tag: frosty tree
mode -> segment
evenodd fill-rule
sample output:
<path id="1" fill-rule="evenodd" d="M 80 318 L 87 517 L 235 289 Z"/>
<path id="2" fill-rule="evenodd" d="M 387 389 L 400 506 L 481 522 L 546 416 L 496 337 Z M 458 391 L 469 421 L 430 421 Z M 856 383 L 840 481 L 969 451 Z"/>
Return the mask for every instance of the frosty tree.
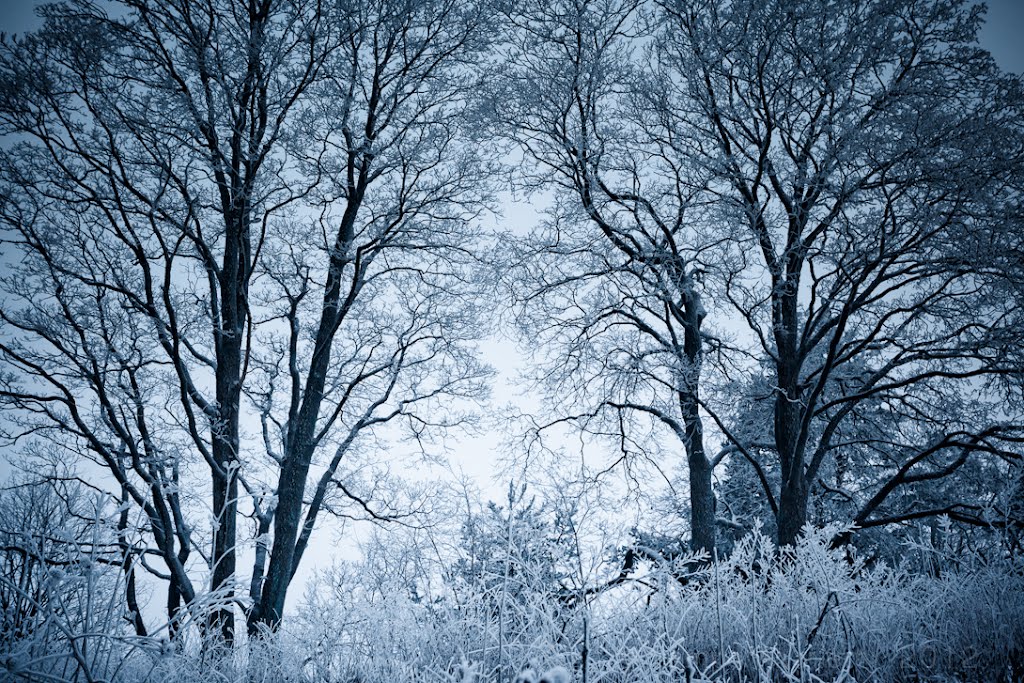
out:
<path id="1" fill-rule="evenodd" d="M 1019 345 L 1019 297 L 1005 297 L 1004 281 L 1017 277 L 984 256 L 992 250 L 1020 249 L 1019 225 L 1008 217 L 1019 202 L 1022 100 L 1019 81 L 1001 75 L 989 56 L 974 45 L 980 10 L 959 2 L 812 2 L 671 2 L 659 7 L 654 37 L 660 87 L 652 90 L 652 110 L 663 112 L 662 138 L 688 141 L 685 157 L 699 164 L 709 178 L 704 196 L 716 206 L 713 224 L 730 239 L 730 254 L 713 265 L 715 299 L 731 306 L 746 329 L 747 347 L 769 367 L 771 425 L 760 425 L 772 442 L 780 473 L 779 491 L 764 490 L 777 515 L 779 543 L 792 544 L 807 520 L 808 495 L 818 481 L 860 506 L 851 521 L 864 526 L 939 512 L 910 502 L 879 515 L 880 507 L 895 490 L 947 477 L 977 454 L 1016 459 L 1022 434 L 1020 407 L 1004 403 L 992 384 L 1020 376 L 1020 366 L 1006 359 L 1004 349 Z M 848 487 L 836 482 L 835 458 L 857 459 L 871 473 Z"/>
<path id="2" fill-rule="evenodd" d="M 486 198 L 483 157 L 467 145 L 461 121 L 479 52 L 490 38 L 485 5 L 447 1 L 343 3 L 254 0 L 250 2 L 125 2 L 107 12 L 87 2 L 48 7 L 42 31 L 4 44 L 2 58 L 2 235 L 11 269 L 4 282 L 1 395 L 20 435 L 52 439 L 72 458 L 93 460 L 146 516 L 146 537 L 160 555 L 151 573 L 168 583 L 168 618 L 201 594 L 196 572 L 210 576 L 208 588 L 220 605 L 209 621 L 231 640 L 241 545 L 256 542 L 248 596 L 238 596 L 252 629 L 279 623 L 287 590 L 321 512 L 389 517 L 398 500 L 374 500 L 374 464 L 367 435 L 383 425 L 403 423 L 414 439 L 463 421 L 462 399 L 478 399 L 486 373 L 466 344 L 478 335 L 470 221 Z M 208 472 L 210 498 L 196 479 L 197 468 Z M 251 535 L 239 531 L 242 513 L 254 521 Z"/>
<path id="3" fill-rule="evenodd" d="M 980 457 L 998 470 L 1019 457 L 1022 417 L 1019 401 L 1005 402 L 1002 389 L 1019 382 L 1021 369 L 1011 350 L 1020 346 L 1019 268 L 990 254 L 1018 254 L 1022 101 L 1019 80 L 1002 75 L 975 40 L 981 10 L 961 2 L 681 1 L 526 4 L 512 14 L 512 54 L 522 70 L 510 69 L 497 117 L 527 157 L 523 185 L 557 192 L 549 226 L 515 256 L 529 268 L 516 284 L 529 333 L 542 339 L 543 377 L 561 419 L 618 439 L 622 459 L 668 448 L 636 424 L 638 414 L 668 427 L 687 453 L 693 546 L 710 549 L 714 543 L 713 460 L 704 451 L 703 424 L 710 421 L 753 471 L 777 523 L 779 542 L 792 545 L 806 521 L 812 491 L 842 500 L 849 521 L 866 527 L 942 513 L 985 525 L 977 499 L 942 500 L 914 494 Z M 744 415 L 736 409 L 749 397 L 758 408 Z"/>
<path id="4" fill-rule="evenodd" d="M 441 503 L 400 477 L 402 466 L 436 453 L 443 435 L 474 420 L 491 373 L 476 355 L 478 342 L 493 331 L 496 290 L 533 353 L 530 379 L 543 404 L 533 435 L 570 427 L 582 435 L 586 484 L 620 473 L 637 494 L 665 484 L 674 492 L 668 529 L 629 529 L 607 546 L 607 580 L 536 597 L 537 585 L 555 586 L 565 560 L 596 554 L 545 541 L 540 518 L 478 517 L 484 551 L 497 550 L 490 524 L 506 522 L 502 586 L 509 586 L 511 527 L 518 523 L 548 564 L 541 582 L 523 585 L 518 607 L 601 599 L 604 590 L 701 592 L 699 556 L 725 555 L 721 529 L 744 535 L 764 517 L 782 545 L 795 545 L 808 523 L 831 524 L 804 544 L 837 567 L 843 524 L 874 530 L 951 522 L 1005 537 L 990 544 L 1009 556 L 1020 549 L 1024 418 L 1024 211 L 1024 97 L 1020 79 L 1003 75 L 975 40 L 982 13 L 966 0 L 470 0 L 72 0 L 44 8 L 44 26 L 26 37 L 0 39 L 0 429 L 11 454 L 30 467 L 47 458 L 67 466 L 45 483 L 55 513 L 26 515 L 25 525 L 64 524 L 75 509 L 49 494 L 72 481 L 100 496 L 86 527 L 106 534 L 100 558 L 115 571 L 103 599 L 122 600 L 131 618 L 118 626 L 149 648 L 155 632 L 142 597 L 156 585 L 170 639 L 183 648 L 180 626 L 196 622 L 205 644 L 233 643 L 243 615 L 250 634 L 273 637 L 324 518 L 397 521 Z M 47 596 L 43 564 L 69 561 L 58 552 L 26 562 L 30 529 L 8 534 L 0 564 L 28 579 L 2 584 L 16 613 Z M 513 187 L 545 202 L 545 221 L 530 233 L 481 233 L 506 173 Z M 464 585 L 493 594 L 494 567 Z M 824 625 L 836 597 L 800 615 Z M 74 652 L 80 637 L 70 628 L 53 637 Z M 644 585 L 642 575 L 678 565 L 680 571 Z M 77 558 L 78 578 L 101 573 Z M 717 655 L 727 660 L 721 621 Z"/>
<path id="5" fill-rule="evenodd" d="M 513 271 L 511 289 L 520 311 L 519 321 L 529 337 L 539 339 L 540 383 L 557 412 L 553 424 L 567 422 L 615 442 L 616 461 L 630 471 L 642 460 L 668 471 L 674 458 L 662 455 L 666 452 L 685 455 L 693 549 L 712 552 L 715 545 L 715 503 L 712 485 L 713 463 L 706 450 L 700 405 L 707 334 L 703 327 L 708 307 L 701 281 L 707 259 L 718 247 L 718 238 L 701 229 L 702 208 L 693 201 L 702 184 L 700 171 L 673 151 L 670 143 L 653 136 L 641 102 L 651 78 L 637 62 L 640 49 L 632 43 L 643 29 L 644 12 L 639 2 L 521 3 L 511 15 L 510 68 L 496 98 L 496 119 L 526 157 L 519 181 L 527 188 L 555 191 L 555 203 L 544 231 L 522 242 L 511 258 L 521 266 Z M 655 441 L 666 432 L 674 445 L 658 448 Z M 653 424 L 658 436 L 644 436 Z"/>

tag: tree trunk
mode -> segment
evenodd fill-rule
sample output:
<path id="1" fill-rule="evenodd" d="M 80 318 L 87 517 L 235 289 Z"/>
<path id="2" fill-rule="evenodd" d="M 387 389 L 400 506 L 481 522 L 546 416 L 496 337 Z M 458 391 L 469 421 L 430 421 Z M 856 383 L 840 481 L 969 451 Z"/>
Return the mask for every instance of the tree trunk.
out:
<path id="1" fill-rule="evenodd" d="M 712 467 L 705 454 L 703 444 L 702 429 L 699 420 L 686 426 L 689 444 L 688 451 L 688 463 L 690 487 L 691 527 L 692 532 L 691 549 L 712 554 L 716 544 L 715 501 L 712 485 Z"/>
<path id="2" fill-rule="evenodd" d="M 296 418 L 288 424 L 284 456 L 277 491 L 278 499 L 274 519 L 274 536 L 264 583 L 259 602 L 250 613 L 247 623 L 249 634 L 256 634 L 261 626 L 275 630 L 281 621 L 288 588 L 297 567 L 296 544 L 299 535 L 306 480 L 316 446 L 315 433 L 330 364 L 333 341 L 351 303 L 358 294 L 362 267 L 360 258 L 352 254 L 356 220 L 369 180 L 369 159 L 351 156 L 349 160 L 351 178 L 357 178 L 351 189 L 352 193 L 341 220 L 330 260 L 318 327 L 309 369 L 300 407 Z M 345 293 L 342 288 L 345 270 L 351 264 L 353 281 Z"/>
<path id="3" fill-rule="evenodd" d="M 779 501 L 779 510 L 777 520 L 779 546 L 794 546 L 807 520 L 807 488 L 804 483 L 802 473 L 791 481 L 784 482 Z"/>
<path id="4" fill-rule="evenodd" d="M 122 554 L 122 568 L 125 578 L 125 600 L 136 635 L 144 638 L 148 636 L 148 632 L 138 604 L 133 550 L 128 540 L 127 533 L 129 518 L 129 494 L 122 486 L 121 509 L 117 526 L 119 546 Z"/>
<path id="5" fill-rule="evenodd" d="M 229 469 L 226 475 L 214 472 L 212 479 L 213 488 L 212 499 L 215 516 L 213 534 L 211 590 L 217 593 L 217 604 L 209 616 L 210 633 L 219 632 L 225 643 L 234 643 L 234 609 L 230 602 L 234 594 L 232 583 L 235 577 L 236 565 L 236 551 L 237 485 L 236 466 L 233 461 L 225 461 L 222 466 Z"/>
<path id="6" fill-rule="evenodd" d="M 249 635 L 257 635 L 262 628 L 275 630 L 282 619 L 287 591 L 294 572 L 295 543 L 300 522 L 306 477 L 309 469 L 309 459 L 292 456 L 286 459 L 282 468 L 278 488 L 278 504 L 274 519 L 274 537 L 270 555 L 270 561 L 263 584 L 259 601 L 250 614 L 248 620 Z"/>
<path id="7" fill-rule="evenodd" d="M 805 481 L 803 443 L 801 428 L 803 413 L 802 397 L 798 385 L 799 372 L 797 363 L 792 360 L 796 352 L 780 343 L 780 357 L 777 366 L 778 384 L 774 406 L 774 426 L 776 447 L 779 458 L 781 474 L 781 486 L 777 519 L 777 542 L 780 547 L 794 545 L 807 519 L 807 489 Z"/>
<path id="8" fill-rule="evenodd" d="M 703 438 L 703 428 L 699 410 L 700 365 L 702 358 L 702 342 L 700 329 L 705 313 L 698 293 L 690 285 L 684 299 L 685 309 L 684 350 L 690 365 L 690 372 L 683 383 L 685 388 L 680 395 L 680 403 L 685 429 L 685 444 L 687 452 L 691 511 L 691 550 L 705 552 L 712 557 L 716 544 L 715 499 L 712 484 L 712 467 L 706 455 Z"/>
<path id="9" fill-rule="evenodd" d="M 219 329 L 215 332 L 217 349 L 216 394 L 219 414 L 212 435 L 212 453 L 216 466 L 212 471 L 212 500 L 214 517 L 211 590 L 217 593 L 218 604 L 210 614 L 209 623 L 211 632 L 219 631 L 226 644 L 234 642 L 234 609 L 233 604 L 236 564 L 239 428 L 239 416 L 241 393 L 242 351 L 246 320 L 249 267 L 248 209 L 241 201 L 225 202 L 226 230 L 223 266 L 219 284 L 221 313 Z"/>

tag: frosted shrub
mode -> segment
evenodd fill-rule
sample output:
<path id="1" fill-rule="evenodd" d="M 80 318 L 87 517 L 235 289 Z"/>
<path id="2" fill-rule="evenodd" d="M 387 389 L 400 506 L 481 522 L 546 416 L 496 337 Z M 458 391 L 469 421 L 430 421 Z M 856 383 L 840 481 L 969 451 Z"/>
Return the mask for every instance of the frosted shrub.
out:
<path id="1" fill-rule="evenodd" d="M 391 548 L 401 563 L 340 565 L 310 585 L 304 605 L 279 632 L 219 650 L 203 640 L 199 624 L 183 624 L 183 638 L 173 647 L 159 636 L 143 639 L 128 636 L 117 604 L 118 571 L 92 584 L 86 563 L 54 576 L 52 604 L 79 599 L 69 610 L 40 610 L 31 636 L 7 641 L 0 680 L 61 680 L 258 683 L 502 683 L 537 681 L 547 672 L 552 682 L 617 683 L 770 681 L 812 683 L 867 681 L 997 681 L 1019 676 L 1024 630 L 1024 574 L 1018 565 L 961 560 L 959 569 L 937 578 L 879 564 L 871 566 L 830 545 L 839 528 L 810 530 L 796 548 L 780 551 L 759 532 L 748 534 L 726 560 L 706 565 L 640 567 L 630 579 L 599 593 L 568 592 L 552 585 L 549 558 L 510 553 L 522 560 L 497 581 L 485 574 L 473 580 L 444 571 L 452 565 Z"/>
<path id="2" fill-rule="evenodd" d="M 832 681 L 851 674 L 858 680 L 904 680 L 918 677 L 940 679 L 945 676 L 993 679 L 1002 674 L 1024 641 L 1024 578 L 1008 566 L 979 567 L 963 575 L 947 575 L 942 581 L 882 566 L 869 568 L 829 545 L 838 528 L 812 529 L 795 549 L 777 552 L 772 543 L 756 532 L 742 541 L 732 556 L 703 578 L 662 597 L 653 607 L 637 604 L 616 613 L 605 625 L 603 643 L 610 660 L 628 664 L 621 679 L 670 680 L 672 668 L 709 669 L 728 679 L 779 679 L 810 674 Z"/>
<path id="3" fill-rule="evenodd" d="M 770 540 L 755 531 L 741 541 L 727 560 L 705 567 L 682 583 L 666 570 L 651 569 L 630 581 L 579 603 L 555 595 L 550 586 L 533 582 L 528 567 L 521 567 L 516 601 L 507 600 L 498 612 L 500 584 L 459 586 L 460 591 L 418 600 L 399 590 L 368 593 L 351 584 L 336 592 L 336 602 L 322 598 L 303 627 L 321 633 L 304 641 L 317 644 L 315 681 L 462 681 L 465 662 L 472 664 L 475 680 L 509 683 L 525 669 L 540 672 L 562 665 L 580 682 L 586 659 L 586 682 L 627 683 L 688 680 L 753 681 L 813 681 L 1001 680 L 1024 644 L 1024 578 L 1014 566 L 977 564 L 937 579 L 882 565 L 870 566 L 829 544 L 842 528 L 832 527 L 808 531 L 796 548 L 778 551 Z"/>

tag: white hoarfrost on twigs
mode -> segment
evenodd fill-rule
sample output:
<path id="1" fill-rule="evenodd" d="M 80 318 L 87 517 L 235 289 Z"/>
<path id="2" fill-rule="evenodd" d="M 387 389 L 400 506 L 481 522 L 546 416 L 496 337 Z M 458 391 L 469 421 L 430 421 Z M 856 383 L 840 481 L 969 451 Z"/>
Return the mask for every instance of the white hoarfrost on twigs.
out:
<path id="1" fill-rule="evenodd" d="M 515 679 L 515 683 L 571 683 L 572 679 L 571 675 L 565 667 L 561 666 L 556 666 L 551 668 L 539 675 L 529 668 L 523 669 Z"/>
<path id="2" fill-rule="evenodd" d="M 119 571 L 102 576 L 100 565 L 68 566 L 34 599 L 38 609 L 13 632 L 3 633 L 0 680 L 75 680 L 186 683 L 205 681 L 324 683 L 615 683 L 786 681 L 813 683 L 885 681 L 1019 680 L 1024 642 L 1024 575 L 1014 562 L 949 557 L 940 577 L 862 561 L 830 546 L 838 528 L 810 530 L 795 549 L 780 551 L 760 533 L 749 534 L 723 562 L 686 577 L 655 567 L 602 593 L 575 600 L 552 582 L 542 558 L 507 548 L 516 558 L 515 570 L 495 576 L 465 571 L 390 546 L 389 562 L 340 565 L 311 585 L 303 608 L 276 634 L 225 651 L 202 641 L 202 628 L 188 627 L 176 646 L 167 647 L 164 630 L 147 639 L 130 635 L 117 605 Z M 88 609 L 62 610 L 71 600 L 92 606 Z"/>

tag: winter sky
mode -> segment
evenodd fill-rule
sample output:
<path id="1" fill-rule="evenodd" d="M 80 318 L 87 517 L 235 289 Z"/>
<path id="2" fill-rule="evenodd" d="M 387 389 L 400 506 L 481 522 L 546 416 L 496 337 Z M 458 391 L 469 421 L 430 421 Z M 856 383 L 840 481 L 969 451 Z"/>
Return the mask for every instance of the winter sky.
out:
<path id="1" fill-rule="evenodd" d="M 989 0 L 986 21 L 980 32 L 980 42 L 993 56 L 1002 69 L 1024 76 L 1024 0 Z M 461 469 L 488 494 L 497 483 L 487 481 L 494 472 L 495 462 L 491 456 L 500 439 L 496 434 L 490 435 L 454 446 L 454 467 Z M 495 339 L 485 350 L 485 360 L 493 364 L 500 373 L 495 386 L 495 403 L 499 404 L 512 399 L 509 381 L 515 372 L 516 359 L 522 359 L 509 341 Z M 26 32 L 38 27 L 41 22 L 34 11 L 44 0 L 0 0 L 0 31 L 9 34 Z M 509 201 L 504 211 L 504 218 L 497 221 L 506 224 L 515 223 L 524 228 L 535 219 L 535 213 L 527 206 Z M 6 463 L 0 461 L 0 480 L 9 472 Z M 319 562 L 307 562 L 306 575 Z M 302 585 L 304 577 L 299 577 L 298 585 Z M 296 590 L 292 594 L 299 595 L 302 591 Z"/>
<path id="2" fill-rule="evenodd" d="M 1024 74 L 1024 0 L 989 0 L 985 3 L 988 7 L 987 19 L 980 33 L 980 43 L 988 49 L 1003 69 L 1019 74 Z M 34 8 L 43 3 L 39 0 L 0 0 L 0 30 L 9 33 L 20 33 L 38 26 L 39 20 L 34 13 Z"/>

